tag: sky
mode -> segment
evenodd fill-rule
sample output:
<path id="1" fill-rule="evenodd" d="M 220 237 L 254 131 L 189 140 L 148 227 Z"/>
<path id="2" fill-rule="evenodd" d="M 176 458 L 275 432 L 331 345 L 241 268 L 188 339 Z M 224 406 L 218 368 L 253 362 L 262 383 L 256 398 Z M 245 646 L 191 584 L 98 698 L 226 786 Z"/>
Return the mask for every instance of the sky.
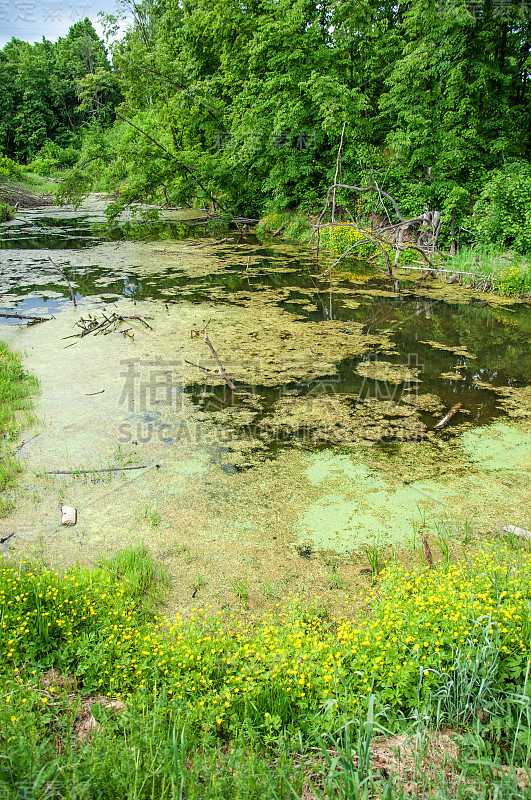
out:
<path id="1" fill-rule="evenodd" d="M 41 40 L 43 36 L 51 41 L 66 35 L 69 29 L 73 23 L 88 16 L 98 33 L 102 37 L 102 29 L 98 21 L 98 12 L 115 13 L 116 9 L 115 0 L 0 0 L 0 49 L 13 37 L 32 43 Z"/>

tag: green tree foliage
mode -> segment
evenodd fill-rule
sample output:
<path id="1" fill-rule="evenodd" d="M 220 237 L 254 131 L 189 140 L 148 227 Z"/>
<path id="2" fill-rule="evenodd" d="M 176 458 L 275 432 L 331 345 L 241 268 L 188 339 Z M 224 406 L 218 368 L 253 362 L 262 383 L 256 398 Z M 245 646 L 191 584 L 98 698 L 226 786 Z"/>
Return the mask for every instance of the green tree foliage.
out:
<path id="1" fill-rule="evenodd" d="M 0 53 L 0 149 L 6 156 L 23 163 L 29 163 L 44 146 L 46 155 L 50 154 L 50 142 L 61 148 L 67 148 L 88 124 L 109 124 L 112 120 L 112 107 L 118 98 L 112 95 L 108 97 L 96 95 L 90 104 L 81 105 L 79 96 L 80 84 L 87 74 L 111 70 L 104 46 L 89 20 L 85 19 L 74 24 L 66 36 L 53 44 L 45 39 L 33 45 L 13 38 Z"/>
<path id="2" fill-rule="evenodd" d="M 529 96 L 527 88 L 527 70 L 522 58 L 529 50 L 529 23 L 522 24 L 517 7 L 494 7 L 490 0 L 475 7 L 463 0 L 442 5 L 434 0 L 417 0 L 405 11 L 401 27 L 401 53 L 387 82 L 388 90 L 380 99 L 380 105 L 389 122 L 389 132 L 386 141 L 399 165 L 397 174 L 403 187 L 401 194 L 408 208 L 413 211 L 424 205 L 442 210 L 448 219 L 452 213 L 462 216 L 468 213 L 470 201 L 480 189 L 489 171 L 500 166 L 504 159 L 529 156 Z"/>
<path id="3" fill-rule="evenodd" d="M 54 98 L 54 125 L 60 118 L 66 131 L 92 120 L 94 124 L 83 140 L 79 162 L 64 184 L 64 195 L 78 197 L 92 187 L 119 192 L 119 205 L 142 199 L 167 199 L 174 203 L 206 202 L 218 210 L 254 214 L 288 208 L 313 206 L 335 177 L 338 146 L 345 126 L 339 177 L 343 183 L 358 184 L 376 178 L 397 199 L 405 214 L 416 216 L 426 208 L 439 211 L 444 222 L 441 242 L 469 220 L 474 204 L 496 171 L 513 162 L 530 160 L 530 69 L 531 17 L 521 5 L 494 0 L 341 0 L 144 0 L 127 8 L 134 21 L 113 46 L 112 71 L 84 24 L 53 46 L 57 76 L 47 89 Z M 34 103 L 29 142 L 40 143 L 50 124 L 44 85 L 26 100 Z M 19 71 L 4 55 L 0 65 L 7 86 L 18 79 Z M 32 86 L 39 86 L 51 49 L 43 44 Z M 373 210 L 369 192 L 354 207 L 356 213 Z M 110 98 L 118 99 L 113 127 L 108 127 Z M 99 60 L 85 46 L 93 41 Z M 72 90 L 73 85 L 82 93 L 81 105 Z M 109 16 L 107 23 L 112 29 L 118 19 Z M 353 199 L 340 194 L 338 204 Z"/>
<path id="4" fill-rule="evenodd" d="M 516 162 L 502 171 L 496 171 L 488 181 L 474 209 L 474 224 L 479 240 L 486 242 L 493 242 L 503 247 L 509 247 L 525 253 L 531 253 L 531 164 L 524 162 Z"/>

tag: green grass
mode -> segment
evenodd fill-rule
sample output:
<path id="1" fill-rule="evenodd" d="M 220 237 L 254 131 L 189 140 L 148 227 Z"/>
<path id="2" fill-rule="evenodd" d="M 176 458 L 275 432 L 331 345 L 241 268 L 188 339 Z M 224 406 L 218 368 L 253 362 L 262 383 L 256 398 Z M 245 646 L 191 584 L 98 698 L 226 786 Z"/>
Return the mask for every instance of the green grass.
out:
<path id="1" fill-rule="evenodd" d="M 122 584 L 124 596 L 138 602 L 146 597 L 151 601 L 162 598 L 169 585 L 169 576 L 167 568 L 163 565 L 156 562 L 144 543 L 120 551 L 111 557 L 100 559 L 99 565 L 115 584 Z"/>
<path id="2" fill-rule="evenodd" d="M 531 294 L 531 260 L 511 251 L 504 251 L 494 246 L 482 245 L 471 247 L 461 248 L 456 256 L 447 258 L 446 268 L 450 268 L 457 273 L 474 273 L 463 275 L 463 285 L 470 285 L 473 281 L 475 286 L 488 280 L 488 288 L 507 296 L 519 296 Z"/>
<path id="3" fill-rule="evenodd" d="M 39 175 L 36 173 L 24 170 L 21 176 L 14 176 L 9 178 L 5 178 L 4 182 L 8 185 L 23 191 L 28 191 L 35 194 L 53 194 L 57 187 L 57 182 L 48 177 Z"/>
<path id="4" fill-rule="evenodd" d="M 32 410 L 31 396 L 37 388 L 37 381 L 24 370 L 17 355 L 11 352 L 4 343 L 0 341 L 0 488 L 0 492 L 4 492 L 12 486 L 14 477 L 21 468 L 19 462 L 10 454 L 9 446 L 15 440 L 23 425 L 32 420 Z M 0 514 L 4 513 L 10 507 L 11 499 L 3 493 L 0 498 Z"/>
<path id="5" fill-rule="evenodd" d="M 328 618 L 318 600 L 308 605 L 291 596 L 258 619 L 242 608 L 240 614 L 212 614 L 208 608 L 166 619 L 157 614 L 156 598 L 162 595 L 167 577 L 144 545 L 126 550 L 92 570 L 76 568 L 61 572 L 15 556 L 4 558 L 0 573 L 0 785 L 10 797 L 169 798 L 294 798 L 318 798 L 405 797 L 405 787 L 412 782 L 429 797 L 526 797 L 517 786 L 531 754 L 530 640 L 531 626 L 531 551 L 497 541 L 462 563 L 441 563 L 435 570 L 388 565 L 367 596 L 362 619 Z M 411 756 L 408 775 L 393 775 L 376 756 L 379 736 L 408 735 Z M 430 743 L 449 727 L 460 748 L 459 759 L 430 767 Z M 89 735 L 79 725 L 93 717 Z M 107 698 L 119 698 L 123 705 L 111 707 Z"/>

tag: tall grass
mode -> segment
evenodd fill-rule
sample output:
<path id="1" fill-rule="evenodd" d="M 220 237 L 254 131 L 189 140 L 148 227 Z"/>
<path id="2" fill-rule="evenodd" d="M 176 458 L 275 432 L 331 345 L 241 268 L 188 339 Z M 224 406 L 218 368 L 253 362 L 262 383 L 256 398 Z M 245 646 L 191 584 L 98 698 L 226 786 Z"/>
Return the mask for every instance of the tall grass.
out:
<path id="1" fill-rule="evenodd" d="M 161 599 L 170 582 L 168 569 L 162 564 L 156 562 L 153 556 L 143 542 L 135 546 L 122 550 L 108 558 L 101 558 L 98 565 L 108 574 L 113 582 L 122 585 L 125 596 L 134 600 L 139 601 L 147 596 L 150 601 Z"/>
<path id="2" fill-rule="evenodd" d="M 0 492 L 5 493 L 0 495 L 0 515 L 10 508 L 12 502 L 11 497 L 4 492 L 12 485 L 14 476 L 21 470 L 19 462 L 9 451 L 8 446 L 14 440 L 24 424 L 32 420 L 31 407 L 31 395 L 37 387 L 37 381 L 24 370 L 17 355 L 11 352 L 0 339 Z"/>
<path id="3" fill-rule="evenodd" d="M 463 247 L 456 256 L 448 257 L 445 267 L 451 269 L 457 274 L 462 273 L 463 285 L 476 284 L 487 281 L 490 288 L 499 293 L 507 296 L 526 295 L 531 293 L 531 261 L 515 252 L 502 250 L 492 245 L 482 245 L 478 244 L 472 247 Z"/>

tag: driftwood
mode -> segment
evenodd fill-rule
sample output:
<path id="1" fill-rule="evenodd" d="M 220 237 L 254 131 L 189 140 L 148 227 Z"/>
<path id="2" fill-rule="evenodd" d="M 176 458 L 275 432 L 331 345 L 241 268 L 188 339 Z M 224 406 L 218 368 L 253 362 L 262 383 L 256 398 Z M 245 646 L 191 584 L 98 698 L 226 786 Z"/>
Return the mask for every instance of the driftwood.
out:
<path id="1" fill-rule="evenodd" d="M 77 304 L 72 286 L 63 268 L 56 264 L 48 255 L 48 258 L 53 265 L 61 274 L 66 282 L 68 286 L 71 297 L 75 307 L 77 307 Z"/>
<path id="2" fill-rule="evenodd" d="M 65 338 L 82 338 L 91 333 L 95 335 L 103 334 L 104 335 L 117 331 L 121 322 L 137 320 L 143 323 L 149 330 L 154 330 L 150 323 L 146 320 L 153 318 L 136 315 L 121 315 L 113 312 L 110 317 L 103 313 L 103 321 L 89 314 L 87 319 L 82 318 L 75 324 L 82 329 L 81 332 Z M 134 339 L 134 334 L 130 333 L 131 328 L 120 331 L 124 335 Z"/>
<path id="3" fill-rule="evenodd" d="M 224 370 L 222 363 L 207 334 L 206 330 L 211 321 L 209 321 L 204 329 L 198 330 L 191 329 L 191 339 L 198 337 L 202 333 L 204 336 L 204 340 L 208 347 L 218 366 L 218 371 L 225 382 L 233 392 L 237 393 L 237 389 Z M 197 365 L 193 365 L 198 367 L 201 369 L 207 369 Z"/>
<path id="4" fill-rule="evenodd" d="M 0 314 L 0 318 L 4 318 L 8 319 L 10 318 L 28 321 L 30 322 L 27 324 L 36 324 L 47 321 L 50 321 L 55 318 L 54 316 L 50 317 L 43 317 L 31 315 L 23 315 L 16 313 L 10 313 L 2 312 Z"/>
<path id="5" fill-rule="evenodd" d="M 115 467 L 99 468 L 95 469 L 91 468 L 82 468 L 71 470 L 53 470 L 40 473 L 42 475 L 71 475 L 76 476 L 80 474 L 98 473 L 119 472 L 127 470 L 136 470 L 148 468 L 148 465 L 141 465 L 137 466 L 131 466 Z"/>
<path id="6" fill-rule="evenodd" d="M 463 404 L 458 403 L 453 406 L 447 414 L 434 426 L 434 430 L 439 430 L 443 428 L 453 417 L 461 408 Z"/>
<path id="7" fill-rule="evenodd" d="M 526 540 L 531 540 L 531 531 L 524 528 L 519 527 L 511 525 L 507 525 L 503 527 L 503 531 L 509 533 L 513 534 L 513 535 Z"/>
<path id="8" fill-rule="evenodd" d="M 432 554 L 426 536 L 423 536 L 422 539 L 423 548 L 427 563 L 432 570 L 434 567 L 434 563 Z"/>

